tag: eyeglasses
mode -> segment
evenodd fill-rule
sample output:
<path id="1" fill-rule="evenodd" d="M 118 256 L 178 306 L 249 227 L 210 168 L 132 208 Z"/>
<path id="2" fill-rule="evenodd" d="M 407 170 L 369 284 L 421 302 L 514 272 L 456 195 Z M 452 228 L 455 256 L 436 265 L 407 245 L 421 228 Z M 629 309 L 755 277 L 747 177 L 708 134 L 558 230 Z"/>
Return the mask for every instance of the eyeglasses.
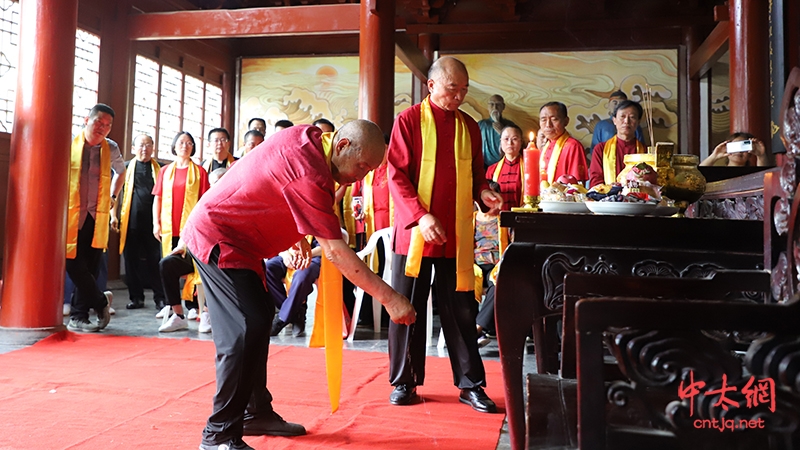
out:
<path id="1" fill-rule="evenodd" d="M 220 143 L 225 144 L 223 143 L 227 143 L 230 141 L 226 138 L 223 138 L 219 139 L 210 139 L 209 142 L 213 144 Z"/>
<path id="2" fill-rule="evenodd" d="M 136 147 L 139 148 L 152 148 L 155 146 L 152 144 L 140 144 Z"/>
<path id="3" fill-rule="evenodd" d="M 176 144 L 176 146 L 181 146 L 192 147 L 195 145 L 191 142 L 183 141 L 178 141 Z"/>

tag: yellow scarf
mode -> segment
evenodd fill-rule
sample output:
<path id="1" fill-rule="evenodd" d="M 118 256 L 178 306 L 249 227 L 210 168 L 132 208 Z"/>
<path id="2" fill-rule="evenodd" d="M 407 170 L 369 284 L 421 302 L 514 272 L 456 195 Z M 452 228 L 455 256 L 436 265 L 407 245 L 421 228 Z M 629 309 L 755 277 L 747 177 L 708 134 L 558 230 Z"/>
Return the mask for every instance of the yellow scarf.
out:
<path id="1" fill-rule="evenodd" d="M 173 192 L 173 185 L 176 168 L 176 163 L 173 162 L 163 169 L 167 171 L 163 179 L 162 191 L 161 218 L 162 254 L 166 255 L 172 251 L 172 239 L 173 231 L 172 214 Z M 199 199 L 200 179 L 199 171 L 200 169 L 196 164 L 190 161 L 188 168 L 179 230 L 182 230 L 189 215 Z"/>
<path id="2" fill-rule="evenodd" d="M 474 258 L 473 246 L 474 236 L 471 219 L 472 213 L 472 149 L 470 136 L 462 112 L 456 111 L 454 152 L 456 169 L 456 212 L 455 216 L 456 234 L 456 291 L 467 292 L 474 289 L 474 274 L 473 270 Z M 436 125 L 428 96 L 421 104 L 422 154 L 420 164 L 420 173 L 418 191 L 419 200 L 424 209 L 429 210 L 434 182 L 437 145 Z M 417 225 L 412 230 L 405 271 L 406 276 L 418 278 L 425 242 Z"/>
<path id="3" fill-rule="evenodd" d="M 499 252 L 501 256 L 508 246 L 508 233 L 506 228 L 500 226 L 500 217 L 498 214 L 497 218 L 499 246 Z M 497 182 L 502 171 L 502 167 L 506 158 L 504 156 L 498 163 L 493 176 L 493 181 Z M 524 165 L 521 160 L 519 163 L 519 170 L 521 179 L 520 182 L 520 186 L 524 186 Z M 519 206 L 518 204 L 513 206 Z"/>
<path id="4" fill-rule="evenodd" d="M 503 166 L 506 159 L 504 156 L 497 164 L 495 171 L 494 171 L 492 179 L 494 182 L 498 182 L 500 174 L 501 176 Z M 520 160 L 519 163 L 520 185 L 521 187 L 524 186 L 524 166 L 523 161 Z M 518 160 L 522 157 L 518 156 L 517 158 Z M 519 206 L 518 204 L 513 206 Z"/>
<path id="5" fill-rule="evenodd" d="M 353 198 L 353 186 L 350 185 L 346 187 L 345 193 L 342 199 L 342 213 L 343 217 L 341 218 L 349 237 L 348 243 L 351 248 L 356 248 L 356 222 L 353 216 L 352 202 Z"/>
<path id="6" fill-rule="evenodd" d="M 373 185 L 374 181 L 374 169 L 366 175 L 364 180 L 363 191 L 365 218 L 365 225 L 366 239 L 368 240 L 376 230 L 375 228 L 374 207 Z M 369 265 L 373 272 L 378 273 L 379 267 L 377 248 L 369 258 Z M 389 222 L 391 227 L 393 224 L 394 202 L 389 195 Z"/>
<path id="7" fill-rule="evenodd" d="M 314 325 L 308 347 L 325 347 L 326 369 L 330 402 L 332 413 L 338 410 L 340 396 L 342 373 L 343 341 L 343 318 L 342 277 L 338 269 L 328 259 L 324 253 L 321 258 L 321 268 L 318 283 L 318 294 L 316 304 Z M 323 153 L 329 168 L 333 149 L 332 141 L 334 133 L 322 133 Z"/>
<path id="8" fill-rule="evenodd" d="M 71 146 L 71 156 L 69 178 L 69 195 L 67 228 L 66 251 L 66 259 L 75 259 L 77 251 L 78 229 L 80 217 L 80 179 L 82 164 L 83 149 L 85 144 L 85 138 L 82 130 L 73 140 Z M 103 139 L 100 145 L 100 166 L 99 185 L 95 218 L 95 227 L 91 247 L 106 250 L 108 239 L 108 231 L 110 219 L 110 206 L 111 162 L 110 147 L 106 139 Z"/>
<path id="9" fill-rule="evenodd" d="M 119 253 L 122 254 L 125 246 L 129 221 L 130 209 L 134 187 L 136 164 L 141 163 L 135 158 L 130 162 L 126 171 L 126 177 L 124 187 L 124 196 L 122 200 L 120 237 Z M 154 158 L 150 160 L 152 168 L 152 175 L 155 183 L 160 166 Z"/>
<path id="10" fill-rule="evenodd" d="M 551 185 L 555 180 L 555 174 L 561 152 L 566 142 L 569 139 L 570 135 L 566 130 L 556 141 L 550 158 L 546 166 L 544 159 L 546 151 L 541 152 L 540 168 L 547 167 L 547 180 Z"/>
<path id="11" fill-rule="evenodd" d="M 211 168 L 214 160 L 213 157 L 205 161 L 203 165 L 203 169 L 210 173 L 211 172 Z M 231 164 L 235 161 L 235 159 L 233 155 L 229 153 L 227 160 L 228 165 L 226 166 L 229 168 Z"/>
<path id="12" fill-rule="evenodd" d="M 616 166 L 617 136 L 615 135 L 605 143 L 603 151 L 603 171 L 605 184 L 611 184 L 615 182 L 617 177 Z M 637 139 L 636 144 L 636 153 L 645 153 L 644 147 Z"/>

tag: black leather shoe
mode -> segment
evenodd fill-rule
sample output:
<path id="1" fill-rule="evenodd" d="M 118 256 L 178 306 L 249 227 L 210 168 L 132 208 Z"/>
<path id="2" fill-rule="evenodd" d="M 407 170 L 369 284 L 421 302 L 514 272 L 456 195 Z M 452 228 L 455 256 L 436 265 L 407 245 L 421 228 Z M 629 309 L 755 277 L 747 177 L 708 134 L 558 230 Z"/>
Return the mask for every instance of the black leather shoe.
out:
<path id="1" fill-rule="evenodd" d="M 307 434 L 303 425 L 287 422 L 279 415 L 273 411 L 269 414 L 261 415 L 258 417 L 244 420 L 243 433 L 246 436 L 258 436 L 262 435 L 283 436 L 299 436 Z"/>
<path id="2" fill-rule="evenodd" d="M 416 388 L 417 387 L 405 384 L 401 384 L 396 386 L 390 396 L 390 403 L 394 405 L 407 405 L 411 403 L 416 396 Z"/>
<path id="3" fill-rule="evenodd" d="M 142 300 L 133 300 L 126 305 L 126 309 L 130 310 L 135 309 L 140 309 L 144 307 L 144 301 Z"/>
<path id="4" fill-rule="evenodd" d="M 235 439 L 223 444 L 207 444 L 201 443 L 198 450 L 256 450 L 247 444 L 241 439 Z"/>
<path id="5" fill-rule="evenodd" d="M 270 336 L 276 336 L 286 327 L 287 323 L 282 321 L 277 316 L 273 321 L 271 329 Z"/>
<path id="6" fill-rule="evenodd" d="M 477 411 L 485 413 L 496 413 L 497 409 L 496 404 L 489 398 L 481 387 L 475 387 L 477 388 L 466 389 L 462 389 L 459 398 L 460 402 L 468 404 Z"/>

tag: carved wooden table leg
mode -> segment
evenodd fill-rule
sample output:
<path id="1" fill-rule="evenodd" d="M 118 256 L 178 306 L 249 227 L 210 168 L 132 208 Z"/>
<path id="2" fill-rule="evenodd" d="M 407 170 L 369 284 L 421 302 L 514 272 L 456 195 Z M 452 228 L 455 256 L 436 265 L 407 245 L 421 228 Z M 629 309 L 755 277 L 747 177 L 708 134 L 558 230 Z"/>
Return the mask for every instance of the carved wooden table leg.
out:
<path id="1" fill-rule="evenodd" d="M 534 246 L 529 244 L 521 244 L 513 243 L 505 252 L 497 278 L 496 301 L 495 308 L 497 337 L 503 376 L 508 423 L 512 450 L 521 450 L 526 448 L 525 419 L 525 407 L 523 393 L 522 358 L 527 334 L 533 324 L 533 305 L 530 293 L 535 292 L 534 287 L 536 268 L 531 265 Z"/>

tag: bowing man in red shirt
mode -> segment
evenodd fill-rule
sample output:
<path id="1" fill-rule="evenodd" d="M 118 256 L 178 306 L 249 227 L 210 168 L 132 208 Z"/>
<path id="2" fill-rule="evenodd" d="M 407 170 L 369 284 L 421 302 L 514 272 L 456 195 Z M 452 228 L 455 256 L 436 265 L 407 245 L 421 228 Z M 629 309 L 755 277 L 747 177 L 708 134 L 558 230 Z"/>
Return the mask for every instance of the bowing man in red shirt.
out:
<path id="1" fill-rule="evenodd" d="M 436 289 L 440 315 L 456 385 L 461 391 L 459 400 L 482 412 L 496 412 L 496 405 L 484 392 L 485 374 L 477 344 L 475 326 L 478 304 L 474 299 L 473 238 L 472 213 L 474 200 L 495 215 L 502 205 L 502 197 L 489 189 L 484 173 L 480 130 L 476 122 L 458 109 L 467 94 L 469 78 L 464 64 L 452 57 L 442 57 L 431 66 L 428 81 L 429 97 L 401 113 L 395 121 L 388 152 L 389 189 L 395 205 L 392 272 L 394 289 L 410 298 L 416 310 L 424 310 L 430 288 L 431 270 L 435 267 Z M 423 314 L 415 326 L 391 323 L 389 329 L 390 381 L 394 388 L 389 400 L 393 405 L 405 405 L 416 399 L 416 387 L 424 383 L 426 347 L 425 323 Z"/>
<path id="2" fill-rule="evenodd" d="M 344 275 L 386 306 L 392 320 L 407 325 L 415 321 L 415 313 L 407 299 L 386 284 L 361 261 L 343 240 L 338 219 L 333 211 L 335 183 L 348 184 L 355 182 L 380 165 L 384 157 L 385 147 L 381 130 L 372 121 L 356 120 L 345 125 L 336 133 L 322 133 L 318 127 L 299 125 L 275 134 L 230 168 L 224 177 L 200 199 L 182 231 L 182 244 L 175 252 L 189 251 L 196 264 L 206 290 L 208 308 L 214 322 L 213 339 L 217 350 L 216 373 L 217 389 L 213 403 L 213 411 L 206 424 L 200 449 L 236 448 L 250 449 L 241 436 L 266 434 L 289 436 L 306 434 L 301 425 L 286 422 L 273 411 L 270 394 L 266 387 L 266 367 L 274 304 L 267 290 L 263 260 L 272 257 L 289 248 L 299 270 L 308 267 L 311 257 L 306 234 L 315 236 L 326 256 Z"/>

